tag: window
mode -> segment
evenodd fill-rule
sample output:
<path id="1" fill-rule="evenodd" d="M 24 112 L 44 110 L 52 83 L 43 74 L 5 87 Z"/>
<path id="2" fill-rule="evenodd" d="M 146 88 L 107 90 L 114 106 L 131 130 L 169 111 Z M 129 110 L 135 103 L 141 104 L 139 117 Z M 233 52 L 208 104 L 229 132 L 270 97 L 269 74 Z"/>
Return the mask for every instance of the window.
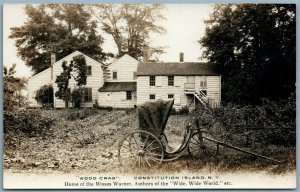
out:
<path id="1" fill-rule="evenodd" d="M 154 94 L 150 94 L 149 97 L 150 100 L 155 100 L 155 95 Z"/>
<path id="2" fill-rule="evenodd" d="M 168 86 L 174 86 L 174 76 L 168 76 Z"/>
<path id="3" fill-rule="evenodd" d="M 204 87 L 202 88 L 207 87 L 207 82 L 203 81 L 200 82 L 200 87 Z"/>
<path id="4" fill-rule="evenodd" d="M 132 100 L 132 91 L 126 91 L 126 100 Z"/>
<path id="5" fill-rule="evenodd" d="M 84 102 L 91 102 L 92 100 L 92 88 L 84 88 Z"/>
<path id="6" fill-rule="evenodd" d="M 133 80 L 137 79 L 137 72 L 133 72 Z"/>
<path id="7" fill-rule="evenodd" d="M 148 85 L 152 86 L 155 86 L 155 76 L 150 76 L 149 79 L 150 84 Z"/>
<path id="8" fill-rule="evenodd" d="M 117 71 L 113 71 L 113 79 L 117 79 Z"/>
<path id="9" fill-rule="evenodd" d="M 174 94 L 168 94 L 168 99 L 173 99 L 174 98 Z"/>
<path id="10" fill-rule="evenodd" d="M 206 76 L 202 76 L 201 78 L 200 76 L 200 87 L 202 88 L 206 88 L 207 86 L 207 77 Z"/>
<path id="11" fill-rule="evenodd" d="M 86 74 L 87 76 L 91 76 L 92 74 L 92 66 L 86 66 Z"/>

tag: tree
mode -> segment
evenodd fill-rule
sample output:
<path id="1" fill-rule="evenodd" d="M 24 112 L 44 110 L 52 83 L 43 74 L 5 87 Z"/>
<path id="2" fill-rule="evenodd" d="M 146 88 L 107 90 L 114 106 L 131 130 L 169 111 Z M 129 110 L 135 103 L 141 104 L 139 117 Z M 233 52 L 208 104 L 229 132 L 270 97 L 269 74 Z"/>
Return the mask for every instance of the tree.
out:
<path id="1" fill-rule="evenodd" d="M 25 61 L 27 66 L 31 67 L 35 75 L 51 66 L 50 56 L 52 51 L 57 54 L 57 59 L 60 59 L 68 55 L 76 50 L 80 51 L 101 62 L 111 55 L 103 52 L 101 46 L 103 42 L 103 38 L 96 32 L 97 27 L 96 22 L 92 20 L 90 13 L 85 10 L 83 5 L 79 4 L 43 4 L 35 6 L 31 5 L 26 5 L 25 12 L 28 18 L 27 19 L 23 26 L 11 28 L 11 33 L 10 38 L 15 38 L 18 55 Z"/>
<path id="2" fill-rule="evenodd" d="M 203 57 L 208 59 L 212 63 L 217 65 L 219 72 L 222 76 L 222 98 L 227 101 L 231 101 L 244 100 L 248 102 L 257 103 L 262 97 L 275 99 L 282 98 L 287 98 L 291 93 L 295 91 L 296 73 L 296 29 L 295 4 L 239 4 L 237 5 L 217 5 L 209 20 L 206 21 L 207 26 L 205 35 L 199 42 L 205 49 Z"/>
<path id="3" fill-rule="evenodd" d="M 82 55 L 76 55 L 78 56 L 74 56 L 69 65 L 68 65 L 66 61 L 63 61 L 62 66 L 63 70 L 61 74 L 60 75 L 56 77 L 55 83 L 57 83 L 58 87 L 58 91 L 56 91 L 55 95 L 56 97 L 65 101 L 65 107 L 68 108 L 68 104 L 70 100 L 71 96 L 71 91 L 69 87 L 69 80 L 73 77 L 76 82 L 78 87 L 82 87 L 82 86 L 86 85 L 86 77 L 87 79 L 86 72 L 86 61 L 84 56 Z M 71 72 L 74 71 L 74 73 Z"/>
<path id="4" fill-rule="evenodd" d="M 5 66 L 4 66 L 3 71 L 3 75 L 4 75 L 3 79 L 3 83 L 4 103 L 4 111 L 11 111 L 23 106 L 26 104 L 26 98 L 23 96 L 22 91 L 26 88 L 27 80 L 23 78 L 14 77 L 15 70 L 16 64 L 12 64 L 14 65 L 9 69 Z"/>
<path id="5" fill-rule="evenodd" d="M 89 7 L 90 12 L 97 18 L 99 23 L 101 23 L 102 29 L 104 31 L 112 36 L 117 46 L 118 52 L 117 57 L 120 57 L 126 53 L 133 57 L 140 60 L 143 55 L 143 48 L 146 46 L 150 47 L 151 54 L 155 53 L 159 54 L 163 53 L 163 47 L 152 47 L 150 45 L 150 33 L 156 33 L 163 34 L 165 31 L 165 29 L 157 24 L 158 20 L 166 19 L 161 15 L 160 11 L 164 9 L 164 6 L 161 4 L 143 4 L 145 5 L 137 4 L 125 4 L 121 5 L 107 4 L 97 4 Z"/>
<path id="6" fill-rule="evenodd" d="M 35 99 L 36 101 L 44 106 L 52 106 L 53 108 L 53 89 L 52 85 L 44 85 L 40 87 L 41 88 L 37 90 L 35 94 Z"/>

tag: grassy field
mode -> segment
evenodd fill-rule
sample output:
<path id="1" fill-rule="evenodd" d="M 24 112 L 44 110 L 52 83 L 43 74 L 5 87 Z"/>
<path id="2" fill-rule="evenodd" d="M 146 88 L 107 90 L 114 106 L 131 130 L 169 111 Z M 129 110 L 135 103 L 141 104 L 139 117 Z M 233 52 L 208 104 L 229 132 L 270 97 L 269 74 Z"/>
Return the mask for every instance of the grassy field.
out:
<path id="1" fill-rule="evenodd" d="M 15 145 L 5 145 L 4 154 L 4 170 L 20 173 L 74 173 L 72 172 L 89 173 L 124 172 L 123 168 L 119 166 L 117 155 L 118 141 L 127 133 L 138 128 L 137 116 L 135 110 L 115 110 L 111 111 L 101 110 L 80 111 L 68 110 L 41 110 L 44 116 L 55 118 L 55 124 L 46 132 L 48 133 L 41 136 L 28 137 L 23 135 L 11 135 L 7 142 L 14 141 Z M 254 152 L 277 159 L 283 162 L 282 164 L 276 164 L 272 162 L 228 149 L 220 148 L 220 154 L 212 158 L 205 158 L 195 159 L 190 157 L 187 153 L 179 159 L 171 162 L 164 162 L 158 168 L 149 170 L 148 173 L 171 173 L 183 171 L 199 173 L 204 170 L 225 172 L 224 171 L 232 172 L 241 170 L 250 171 L 266 171 L 273 174 L 281 174 L 295 170 L 296 165 L 295 148 L 288 148 L 273 146 L 268 146 L 267 148 L 261 149 L 252 149 Z M 169 144 L 174 148 L 178 147 L 182 140 L 186 124 L 191 120 L 191 116 L 183 115 L 172 115 L 169 119 L 165 132 L 169 140 Z"/>

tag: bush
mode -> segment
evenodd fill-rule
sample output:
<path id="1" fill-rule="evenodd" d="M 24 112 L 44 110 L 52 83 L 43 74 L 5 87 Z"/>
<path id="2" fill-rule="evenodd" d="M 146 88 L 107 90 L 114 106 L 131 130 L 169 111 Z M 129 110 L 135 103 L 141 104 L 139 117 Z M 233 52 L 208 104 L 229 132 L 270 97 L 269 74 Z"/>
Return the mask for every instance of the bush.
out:
<path id="1" fill-rule="evenodd" d="M 42 104 L 43 107 L 53 107 L 53 89 L 52 85 L 45 85 L 41 87 L 40 88 L 40 89 L 36 91 L 35 95 L 35 99 L 38 103 Z"/>
<path id="2" fill-rule="evenodd" d="M 285 146 L 295 146 L 296 142 L 296 109 L 295 96 L 293 95 L 286 100 L 276 101 L 271 101 L 267 99 L 263 99 L 262 105 L 249 105 L 245 106 L 229 105 L 214 109 L 202 109 L 197 111 L 196 116 L 201 127 L 209 130 L 212 132 L 217 133 L 220 139 L 231 144 L 243 147 L 249 147 L 256 148 L 270 145 Z"/>
<path id="3" fill-rule="evenodd" d="M 76 108 L 80 108 L 84 97 L 83 98 L 84 93 L 84 89 L 82 88 L 76 88 L 78 89 L 74 89 L 71 94 L 72 100 L 73 104 L 74 102 L 74 107 Z"/>
<path id="4" fill-rule="evenodd" d="M 189 113 L 189 108 L 186 106 L 183 107 L 178 110 L 177 110 L 174 108 L 173 107 L 170 113 L 170 115 L 188 115 Z"/>
<path id="5" fill-rule="evenodd" d="M 11 112 L 8 111 L 4 111 L 4 133 L 16 133 L 20 131 L 24 133 L 28 136 L 34 136 L 46 134 L 49 130 L 50 126 L 51 127 L 55 120 L 54 118 L 45 117 L 41 115 L 41 113 L 37 110 L 23 110 L 19 111 Z"/>

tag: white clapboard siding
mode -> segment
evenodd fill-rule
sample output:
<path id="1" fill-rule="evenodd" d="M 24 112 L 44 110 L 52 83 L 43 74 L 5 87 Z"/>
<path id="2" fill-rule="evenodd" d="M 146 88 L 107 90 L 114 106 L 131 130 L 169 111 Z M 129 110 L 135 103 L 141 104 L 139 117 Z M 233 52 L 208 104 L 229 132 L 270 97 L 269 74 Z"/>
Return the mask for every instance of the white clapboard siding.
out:
<path id="1" fill-rule="evenodd" d="M 220 104 L 221 98 L 221 92 L 220 94 L 221 87 L 220 89 L 221 83 L 221 77 L 219 76 L 208 76 L 207 79 L 207 96 L 212 104 L 212 105 L 217 106 Z"/>
<path id="2" fill-rule="evenodd" d="M 51 85 L 51 68 L 49 68 L 39 73 L 28 79 L 28 82 L 27 87 L 28 93 L 27 97 L 29 104 L 29 106 L 35 107 L 39 106 L 39 104 L 34 98 L 36 94 L 36 91 L 40 89 L 42 86 L 47 85 Z"/>
<path id="3" fill-rule="evenodd" d="M 185 80 L 181 78 L 185 78 L 181 76 L 174 76 L 174 86 L 178 87 L 182 86 L 179 84 L 183 81 L 182 80 L 184 81 Z"/>
<path id="4" fill-rule="evenodd" d="M 134 93 L 132 96 L 132 100 L 127 100 L 126 97 L 126 93 L 125 91 L 122 91 L 118 92 L 99 92 L 98 95 L 98 103 L 100 106 L 118 108 L 133 108 L 136 103 L 136 97 Z"/>
<path id="5" fill-rule="evenodd" d="M 186 101 L 184 93 L 184 83 L 186 83 L 186 77 L 180 76 L 175 76 L 175 80 L 176 78 L 179 86 L 168 86 L 168 77 L 166 76 L 161 76 L 161 86 L 150 86 L 149 83 L 149 76 L 138 76 L 137 81 L 137 104 L 140 105 L 144 103 L 150 101 L 149 95 L 151 94 L 155 94 L 155 98 L 158 99 L 160 98 L 164 100 L 168 100 L 168 94 L 174 94 L 174 97 L 176 105 L 173 106 L 176 108 L 181 108 L 181 107 L 186 105 Z"/>
<path id="6" fill-rule="evenodd" d="M 155 78 L 156 82 L 156 84 L 154 85 L 158 86 L 162 86 L 163 77 L 161 76 L 156 76 L 156 80 Z"/>
<path id="7" fill-rule="evenodd" d="M 168 100 L 168 94 L 174 94 L 174 107 L 177 109 L 185 106 L 191 103 L 187 98 L 184 88 L 185 83 L 187 83 L 187 76 L 175 76 L 175 82 L 174 86 L 168 86 L 168 76 L 162 76 L 162 80 L 161 85 L 151 86 L 149 84 L 149 76 L 138 76 L 137 81 L 137 104 L 139 105 L 145 102 L 150 101 L 149 95 L 154 93 L 156 99 L 162 98 L 164 100 Z M 211 102 L 214 106 L 218 106 L 220 103 L 220 94 L 221 96 L 220 89 L 220 76 L 207 76 L 207 95 Z M 204 77 L 195 76 L 195 88 L 199 90 L 200 88 L 200 80 Z M 156 76 L 156 79 L 161 77 L 160 76 Z"/>
<path id="8" fill-rule="evenodd" d="M 138 61 L 132 57 L 126 54 L 114 62 L 112 62 L 108 67 L 109 72 L 110 70 L 110 78 L 105 80 L 107 82 L 133 82 L 137 80 L 135 79 L 134 78 L 134 72 L 137 72 Z M 113 79 L 113 71 L 116 71 L 117 73 L 117 79 Z"/>
<path id="9" fill-rule="evenodd" d="M 87 84 L 84 86 L 87 88 L 92 88 L 92 101 L 87 103 L 83 103 L 81 107 L 92 107 L 95 102 L 98 98 L 98 89 L 103 86 L 104 82 L 103 81 L 103 71 L 101 63 L 100 63 L 89 57 L 83 54 L 78 51 L 76 51 L 64 58 L 54 63 L 53 68 L 53 82 L 54 94 L 58 89 L 57 83 L 55 83 L 55 80 L 58 75 L 60 75 L 63 70 L 62 67 L 62 62 L 65 61 L 69 64 L 73 57 L 81 54 L 85 56 L 87 66 L 91 66 L 92 68 L 92 75 L 88 76 L 87 77 Z M 65 102 L 55 97 L 54 98 L 54 107 L 59 108 L 64 108 L 65 106 Z M 72 77 L 69 82 L 69 86 L 72 90 L 77 87 L 76 82 L 73 77 Z M 75 76 L 74 72 L 73 73 Z"/>

